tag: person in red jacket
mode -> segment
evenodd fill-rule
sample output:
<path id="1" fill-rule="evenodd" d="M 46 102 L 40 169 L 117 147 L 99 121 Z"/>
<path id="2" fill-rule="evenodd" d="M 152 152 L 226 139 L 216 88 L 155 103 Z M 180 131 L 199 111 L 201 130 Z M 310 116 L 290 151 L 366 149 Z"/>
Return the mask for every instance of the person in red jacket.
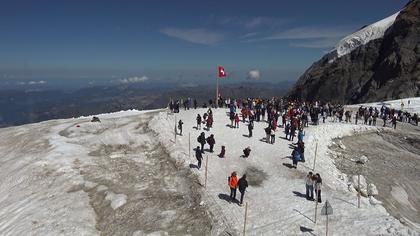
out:
<path id="1" fill-rule="evenodd" d="M 239 120 L 239 116 L 236 112 L 234 119 L 235 123 L 235 128 L 239 128 L 239 124 L 240 118 Z"/>
<path id="2" fill-rule="evenodd" d="M 232 201 L 236 201 L 236 191 L 238 183 L 237 175 L 238 174 L 234 171 L 228 179 L 228 184 L 230 188 L 230 200 Z"/>

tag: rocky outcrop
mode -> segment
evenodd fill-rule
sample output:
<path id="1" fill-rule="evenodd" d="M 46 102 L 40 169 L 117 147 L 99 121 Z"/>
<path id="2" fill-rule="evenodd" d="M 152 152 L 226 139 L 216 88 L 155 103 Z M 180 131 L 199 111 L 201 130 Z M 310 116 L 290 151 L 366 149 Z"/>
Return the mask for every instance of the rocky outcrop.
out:
<path id="1" fill-rule="evenodd" d="M 312 65 L 300 78 L 288 94 L 288 98 L 315 101 L 313 100 L 329 101 L 347 104 L 378 101 L 420 96 L 420 0 L 411 0 L 397 16 L 394 23 L 387 29 L 381 38 L 374 39 L 351 50 L 348 54 L 337 56 L 337 50 L 331 52 Z"/>

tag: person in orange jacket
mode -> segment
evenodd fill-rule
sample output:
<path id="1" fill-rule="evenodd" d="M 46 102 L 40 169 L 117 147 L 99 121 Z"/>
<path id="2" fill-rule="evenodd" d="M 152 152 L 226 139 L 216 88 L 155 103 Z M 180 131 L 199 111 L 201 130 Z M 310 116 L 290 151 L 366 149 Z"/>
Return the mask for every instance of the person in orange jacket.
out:
<path id="1" fill-rule="evenodd" d="M 234 170 L 229 178 L 228 179 L 228 184 L 230 188 L 230 200 L 232 201 L 236 201 L 236 191 L 238 183 L 237 174 Z"/>

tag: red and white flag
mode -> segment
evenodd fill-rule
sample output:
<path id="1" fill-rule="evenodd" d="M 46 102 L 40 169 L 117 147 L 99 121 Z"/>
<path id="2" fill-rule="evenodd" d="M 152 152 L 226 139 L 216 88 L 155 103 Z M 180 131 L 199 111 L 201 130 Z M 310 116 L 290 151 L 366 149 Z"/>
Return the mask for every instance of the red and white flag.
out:
<path id="1" fill-rule="evenodd" d="M 226 77 L 227 75 L 225 71 L 224 67 L 220 66 L 218 66 L 218 78 Z"/>

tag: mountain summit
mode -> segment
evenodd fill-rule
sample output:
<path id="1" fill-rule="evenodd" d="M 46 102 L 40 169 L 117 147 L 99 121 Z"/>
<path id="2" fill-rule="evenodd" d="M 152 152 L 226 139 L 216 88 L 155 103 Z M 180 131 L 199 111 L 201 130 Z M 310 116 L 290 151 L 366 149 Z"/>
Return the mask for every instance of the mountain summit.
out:
<path id="1" fill-rule="evenodd" d="M 401 11 L 375 23 L 364 27 L 358 31 L 342 39 L 333 50 L 312 65 L 300 78 L 288 94 L 290 98 L 309 100 L 320 100 L 344 103 L 357 103 L 381 100 L 420 96 L 420 0 L 412 0 Z"/>

